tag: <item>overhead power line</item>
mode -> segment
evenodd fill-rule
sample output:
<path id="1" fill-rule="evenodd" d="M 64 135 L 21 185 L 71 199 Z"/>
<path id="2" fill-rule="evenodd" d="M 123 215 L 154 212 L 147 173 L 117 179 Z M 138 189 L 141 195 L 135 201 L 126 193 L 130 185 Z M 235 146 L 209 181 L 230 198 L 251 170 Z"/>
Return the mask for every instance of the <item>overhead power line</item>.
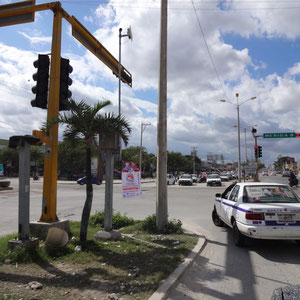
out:
<path id="1" fill-rule="evenodd" d="M 199 27 L 201 31 L 205 45 L 211 61 L 213 67 L 219 82 L 221 86 L 224 93 L 226 99 L 228 100 L 228 98 L 222 82 L 218 73 L 214 60 L 212 56 L 206 40 L 203 28 L 202 28 L 200 20 L 197 14 L 196 10 L 195 9 L 195 13 L 198 23 Z M 191 0 L 191 1 L 194 7 L 194 3 L 193 0 Z"/>
<path id="2" fill-rule="evenodd" d="M 272 10 L 289 10 L 300 9 L 300 0 L 296 0 L 278 1 L 280 0 L 268 1 L 236 1 L 233 3 L 221 3 L 217 1 L 193 1 L 198 5 L 204 4 L 209 5 L 207 4 L 220 5 L 217 7 L 189 7 L 185 6 L 192 4 L 188 1 L 168 1 L 169 5 L 168 9 L 173 10 L 182 10 L 189 11 L 193 10 L 208 11 L 249 11 Z M 92 1 L 81 1 L 67 0 L 63 0 L 62 3 L 65 4 L 80 5 L 91 6 L 108 5 L 112 5 L 115 7 L 125 8 L 132 9 L 160 9 L 160 3 L 158 2 L 142 1 L 144 2 L 128 1 L 113 1 L 109 2 L 99 1 L 96 2 Z M 256 3 L 269 4 L 273 3 L 278 4 L 299 3 L 299 6 L 292 6 L 264 7 L 232 7 L 232 5 L 239 4 L 253 4 L 251 3 L 258 4 Z M 171 5 L 177 5 L 176 4 L 181 6 L 177 7 Z"/>

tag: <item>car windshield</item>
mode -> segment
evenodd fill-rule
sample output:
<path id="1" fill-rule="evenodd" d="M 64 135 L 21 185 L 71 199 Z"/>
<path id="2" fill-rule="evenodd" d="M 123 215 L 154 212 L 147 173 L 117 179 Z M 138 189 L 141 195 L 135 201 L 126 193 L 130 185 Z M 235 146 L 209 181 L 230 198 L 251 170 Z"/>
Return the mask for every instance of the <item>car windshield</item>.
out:
<path id="1" fill-rule="evenodd" d="M 244 202 L 267 203 L 295 203 L 299 202 L 299 200 L 295 195 L 287 186 L 267 185 L 262 185 L 260 186 L 245 186 L 244 193 Z"/>
<path id="2" fill-rule="evenodd" d="M 182 175 L 181 178 L 186 179 L 190 179 L 192 177 L 189 175 Z"/>
<path id="3" fill-rule="evenodd" d="M 208 178 L 219 178 L 219 175 L 215 174 L 211 174 L 213 175 L 209 175 Z"/>

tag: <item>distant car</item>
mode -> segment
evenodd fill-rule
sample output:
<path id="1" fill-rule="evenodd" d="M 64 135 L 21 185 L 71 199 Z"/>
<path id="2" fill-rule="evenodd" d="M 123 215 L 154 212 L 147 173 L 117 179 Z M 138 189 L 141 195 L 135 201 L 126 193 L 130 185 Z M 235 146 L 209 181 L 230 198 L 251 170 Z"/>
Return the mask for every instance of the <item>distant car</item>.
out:
<path id="1" fill-rule="evenodd" d="M 282 173 L 282 177 L 289 177 L 290 173 L 289 175 L 289 171 L 285 171 Z"/>
<path id="2" fill-rule="evenodd" d="M 269 176 L 269 175 L 268 171 L 264 171 L 262 175 L 263 176 Z"/>
<path id="3" fill-rule="evenodd" d="M 222 184 L 220 176 L 217 174 L 212 174 L 208 175 L 206 180 L 207 186 L 211 186 L 216 185 L 221 186 Z"/>
<path id="4" fill-rule="evenodd" d="M 87 180 L 85 175 L 84 177 L 80 178 L 77 180 L 77 184 L 83 185 L 86 184 Z M 102 182 L 101 180 L 96 180 L 98 179 L 94 176 L 92 176 L 92 184 L 100 185 Z"/>
<path id="5" fill-rule="evenodd" d="M 206 182 L 207 176 L 207 175 L 204 171 L 200 176 L 199 174 L 200 178 L 200 182 Z"/>
<path id="6" fill-rule="evenodd" d="M 220 175 L 221 181 L 229 181 L 230 179 L 228 174 L 226 173 L 221 173 Z"/>
<path id="7" fill-rule="evenodd" d="M 175 178 L 176 177 L 171 174 L 167 174 L 167 185 L 174 185 L 176 180 Z"/>
<path id="8" fill-rule="evenodd" d="M 178 185 L 193 185 L 193 183 L 192 176 L 188 174 L 184 174 L 179 178 L 178 183 Z"/>
<path id="9" fill-rule="evenodd" d="M 216 194 L 215 202 L 212 214 L 212 220 L 215 225 L 220 227 L 225 224 L 232 228 L 233 240 L 237 246 L 242 246 L 245 240 L 245 236 L 252 238 L 259 239 L 286 240 L 294 240 L 300 244 L 300 199 L 287 185 L 275 183 L 250 182 L 248 183 L 238 183 L 230 185 L 222 194 Z"/>
<path id="10" fill-rule="evenodd" d="M 198 179 L 197 180 L 197 175 L 195 174 L 190 175 L 192 176 L 193 183 L 197 183 Z"/>

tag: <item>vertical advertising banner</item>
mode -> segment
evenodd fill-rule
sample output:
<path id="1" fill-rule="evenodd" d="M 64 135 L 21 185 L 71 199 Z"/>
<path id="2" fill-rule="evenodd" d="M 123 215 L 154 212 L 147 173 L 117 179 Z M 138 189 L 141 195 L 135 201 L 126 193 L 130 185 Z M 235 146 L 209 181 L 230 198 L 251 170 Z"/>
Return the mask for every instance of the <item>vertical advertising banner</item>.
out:
<path id="1" fill-rule="evenodd" d="M 122 190 L 123 198 L 141 197 L 142 193 L 141 192 L 140 170 L 138 164 L 137 164 L 133 162 L 125 162 L 125 164 L 122 171 Z"/>

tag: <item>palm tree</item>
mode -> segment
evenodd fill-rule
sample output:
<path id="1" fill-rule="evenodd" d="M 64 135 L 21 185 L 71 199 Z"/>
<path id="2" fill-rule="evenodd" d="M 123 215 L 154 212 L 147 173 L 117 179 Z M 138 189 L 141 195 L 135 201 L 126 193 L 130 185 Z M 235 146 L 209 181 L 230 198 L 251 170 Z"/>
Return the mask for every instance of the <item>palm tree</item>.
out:
<path id="1" fill-rule="evenodd" d="M 98 102 L 92 106 L 88 105 L 83 101 L 77 102 L 71 99 L 68 105 L 69 111 L 59 114 L 59 117 L 47 123 L 47 128 L 49 128 L 55 124 L 60 123 L 67 125 L 64 131 L 64 138 L 71 141 L 77 138 L 83 137 L 86 147 L 86 176 L 87 180 L 86 189 L 86 199 L 82 213 L 80 231 L 80 241 L 86 241 L 88 225 L 92 205 L 93 195 L 93 191 L 91 171 L 91 154 L 92 146 L 95 142 L 95 138 L 97 134 L 104 137 L 117 134 L 121 137 L 125 145 L 127 145 L 131 128 L 128 121 L 123 116 L 116 116 L 110 113 L 100 114 L 99 111 L 105 107 L 111 104 L 111 102 L 107 100 Z"/>

